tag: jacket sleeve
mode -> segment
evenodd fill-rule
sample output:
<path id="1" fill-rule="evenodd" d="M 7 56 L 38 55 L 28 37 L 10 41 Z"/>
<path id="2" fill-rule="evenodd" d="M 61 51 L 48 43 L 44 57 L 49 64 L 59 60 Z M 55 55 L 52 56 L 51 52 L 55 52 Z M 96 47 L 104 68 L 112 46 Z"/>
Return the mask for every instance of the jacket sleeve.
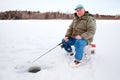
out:
<path id="1" fill-rule="evenodd" d="M 78 18 L 79 17 L 75 16 L 72 22 L 67 30 L 66 35 L 65 33 L 65 37 L 71 37 L 71 36 L 73 32 L 73 26 L 75 26 L 76 22 L 77 24 Z"/>
<path id="2" fill-rule="evenodd" d="M 72 30 L 73 22 L 72 22 L 67 30 L 66 35 L 65 33 L 65 37 L 71 37 L 72 33 Z"/>
<path id="3" fill-rule="evenodd" d="M 93 17 L 89 17 L 88 20 L 87 25 L 86 23 L 87 28 L 87 32 L 86 32 L 82 34 L 81 33 L 82 39 L 83 37 L 86 41 L 87 40 L 93 37 L 96 31 L 96 21 Z"/>

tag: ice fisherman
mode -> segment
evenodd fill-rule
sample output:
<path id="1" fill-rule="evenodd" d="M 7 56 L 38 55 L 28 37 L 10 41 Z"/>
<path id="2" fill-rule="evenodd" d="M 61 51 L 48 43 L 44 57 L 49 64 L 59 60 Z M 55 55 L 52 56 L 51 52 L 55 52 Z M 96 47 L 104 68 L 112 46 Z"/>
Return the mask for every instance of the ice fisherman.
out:
<path id="1" fill-rule="evenodd" d="M 65 50 L 70 56 L 74 56 L 74 62 L 72 63 L 77 64 L 81 63 L 82 57 L 83 59 L 84 47 L 87 45 L 91 44 L 93 40 L 94 35 L 96 31 L 96 21 L 94 17 L 87 11 L 85 9 L 83 5 L 80 4 L 76 6 L 73 20 L 72 21 L 72 22 L 67 30 L 67 31 L 63 40 L 62 41 L 62 45 Z M 74 53 L 71 46 L 74 45 L 75 49 L 75 51 Z"/>

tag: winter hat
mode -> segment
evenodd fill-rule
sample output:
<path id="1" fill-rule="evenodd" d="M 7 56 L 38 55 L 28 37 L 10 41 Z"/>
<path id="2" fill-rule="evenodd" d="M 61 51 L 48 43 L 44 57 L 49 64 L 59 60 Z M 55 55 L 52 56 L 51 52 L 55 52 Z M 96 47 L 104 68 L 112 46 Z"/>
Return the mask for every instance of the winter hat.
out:
<path id="1" fill-rule="evenodd" d="M 76 6 L 75 10 L 79 9 L 83 9 L 84 7 L 84 6 L 80 4 Z"/>

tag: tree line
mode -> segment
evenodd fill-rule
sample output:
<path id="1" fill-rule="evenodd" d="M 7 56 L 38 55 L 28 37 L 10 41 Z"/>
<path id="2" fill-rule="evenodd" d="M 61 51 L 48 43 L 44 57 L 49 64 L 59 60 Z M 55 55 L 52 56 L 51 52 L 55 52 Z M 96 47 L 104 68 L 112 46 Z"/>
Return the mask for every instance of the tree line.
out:
<path id="1" fill-rule="evenodd" d="M 58 11 L 59 12 L 46 12 L 42 13 L 39 11 L 6 11 L 4 12 L 0 12 L 0 20 L 12 20 L 27 19 L 73 19 L 74 15 L 75 14 L 69 13 L 62 13 Z M 97 19 L 108 19 L 106 20 L 111 19 L 119 20 L 120 19 L 120 15 L 107 15 L 93 14 L 93 16 Z"/>

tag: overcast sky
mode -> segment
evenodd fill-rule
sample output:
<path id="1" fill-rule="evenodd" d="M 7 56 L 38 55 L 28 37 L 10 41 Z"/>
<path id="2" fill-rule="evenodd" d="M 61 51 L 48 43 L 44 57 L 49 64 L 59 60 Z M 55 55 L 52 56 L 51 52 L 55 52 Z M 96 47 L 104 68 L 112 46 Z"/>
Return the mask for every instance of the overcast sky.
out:
<path id="1" fill-rule="evenodd" d="M 89 11 L 90 13 L 97 14 L 95 13 L 104 14 L 120 14 L 120 0 L 0 0 L 0 11 L 16 10 L 23 10 L 38 11 L 42 12 L 53 11 L 53 12 L 58 11 L 63 12 L 72 13 L 76 12 L 74 10 L 77 4 L 81 4 L 84 5 L 85 9 Z"/>

